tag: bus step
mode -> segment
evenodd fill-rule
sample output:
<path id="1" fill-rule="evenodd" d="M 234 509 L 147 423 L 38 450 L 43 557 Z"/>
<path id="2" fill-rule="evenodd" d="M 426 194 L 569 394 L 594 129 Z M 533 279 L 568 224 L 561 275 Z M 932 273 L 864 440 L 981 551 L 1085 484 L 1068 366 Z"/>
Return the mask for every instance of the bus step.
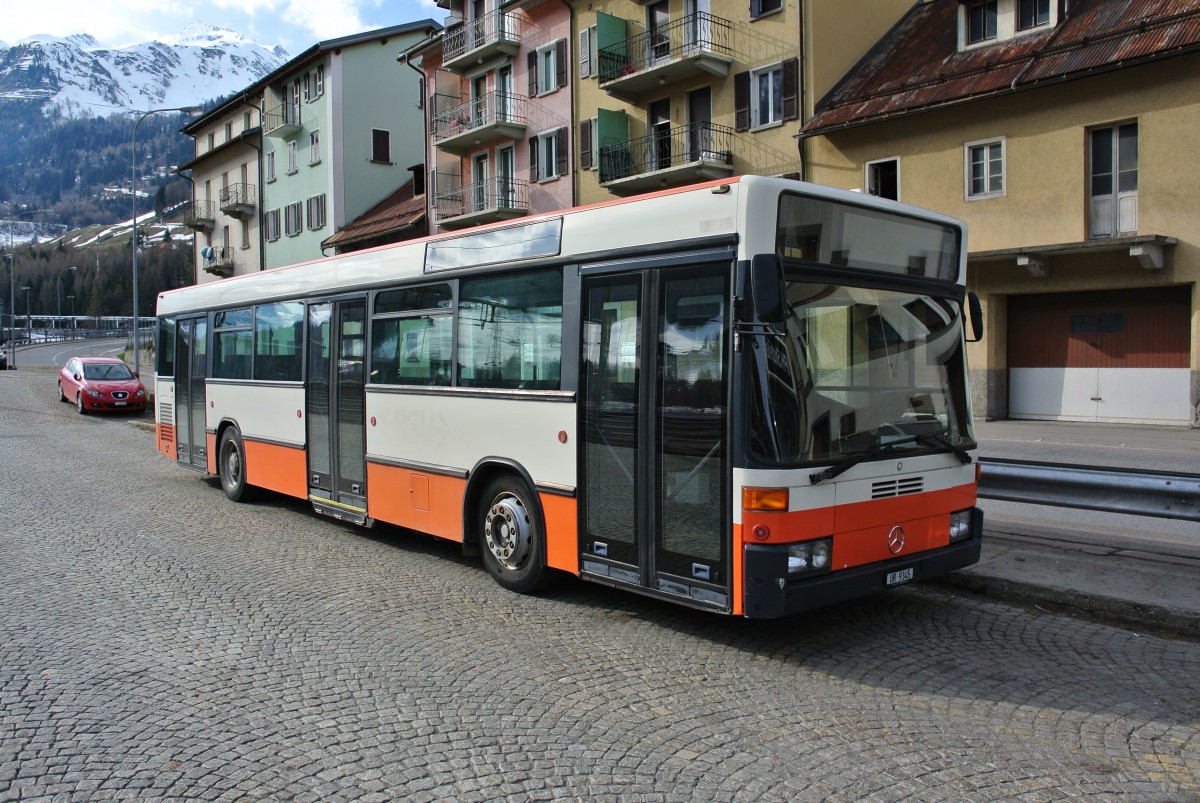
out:
<path id="1" fill-rule="evenodd" d="M 375 524 L 374 519 L 368 517 L 365 510 L 357 509 L 310 497 L 314 510 L 318 513 L 335 519 L 370 528 Z"/>

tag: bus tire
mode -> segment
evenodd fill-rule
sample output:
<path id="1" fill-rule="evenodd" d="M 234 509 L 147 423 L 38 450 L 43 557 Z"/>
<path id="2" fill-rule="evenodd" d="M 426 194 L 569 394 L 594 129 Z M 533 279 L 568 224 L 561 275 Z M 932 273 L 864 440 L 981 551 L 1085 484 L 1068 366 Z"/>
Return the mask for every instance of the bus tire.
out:
<path id="1" fill-rule="evenodd" d="M 522 480 L 506 473 L 489 480 L 480 498 L 478 534 L 484 564 L 495 581 L 504 588 L 519 593 L 530 593 L 546 587 L 552 577 L 545 560 L 545 540 L 536 503 L 536 499 Z"/>
<path id="2" fill-rule="evenodd" d="M 246 482 L 246 466 L 244 445 L 236 429 L 230 425 L 222 434 L 218 451 L 217 467 L 222 489 L 229 500 L 236 502 L 247 501 L 251 496 L 251 491 Z"/>

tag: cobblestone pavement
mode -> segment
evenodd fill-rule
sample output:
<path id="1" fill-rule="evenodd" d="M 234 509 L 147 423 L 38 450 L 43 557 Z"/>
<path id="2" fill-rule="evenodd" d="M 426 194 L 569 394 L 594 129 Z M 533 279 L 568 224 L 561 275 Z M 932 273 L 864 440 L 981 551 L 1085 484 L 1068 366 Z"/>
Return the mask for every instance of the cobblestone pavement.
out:
<path id="1" fill-rule="evenodd" d="M 718 618 L 569 580 L 550 594 L 527 598 L 504 591 L 452 546 L 385 527 L 367 532 L 319 518 L 300 504 L 274 496 L 239 506 L 226 501 L 218 486 L 154 453 L 151 434 L 128 418 L 82 417 L 54 400 L 54 375 L 33 370 L 0 374 L 0 800 L 591 800 L 1042 800 L 1063 798 L 1200 801 L 1200 643 L 1170 640 L 920 585 L 793 619 L 765 623 Z"/>

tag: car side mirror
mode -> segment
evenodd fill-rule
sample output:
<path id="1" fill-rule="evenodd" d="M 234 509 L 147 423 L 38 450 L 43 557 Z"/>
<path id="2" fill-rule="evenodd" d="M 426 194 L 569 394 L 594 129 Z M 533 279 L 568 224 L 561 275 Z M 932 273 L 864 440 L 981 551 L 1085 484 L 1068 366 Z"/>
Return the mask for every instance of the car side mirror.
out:
<path id="1" fill-rule="evenodd" d="M 981 302 L 978 296 L 973 290 L 968 293 L 968 305 L 971 327 L 972 338 L 968 338 L 968 342 L 978 342 L 982 340 L 983 334 L 983 315 Z"/>
<path id="2" fill-rule="evenodd" d="M 73 375 L 74 378 L 77 382 L 82 380 L 82 376 L 78 373 L 77 373 Z"/>
<path id="3" fill-rule="evenodd" d="M 786 319 L 786 299 L 782 268 L 776 253 L 755 254 L 751 263 L 751 295 L 758 320 L 764 323 L 779 323 Z"/>

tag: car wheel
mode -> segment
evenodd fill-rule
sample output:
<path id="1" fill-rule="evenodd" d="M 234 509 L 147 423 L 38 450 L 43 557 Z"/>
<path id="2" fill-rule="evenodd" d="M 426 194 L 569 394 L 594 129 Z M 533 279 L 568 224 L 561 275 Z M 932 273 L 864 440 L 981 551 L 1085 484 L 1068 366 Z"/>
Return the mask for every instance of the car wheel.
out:
<path id="1" fill-rule="evenodd" d="M 77 410 L 80 415 L 86 415 L 88 411 L 86 409 L 82 392 L 77 394 L 76 401 L 76 406 Z"/>
<path id="2" fill-rule="evenodd" d="M 515 476 L 504 475 L 489 481 L 482 496 L 478 518 L 478 535 L 484 563 L 490 574 L 502 587 L 518 593 L 529 593 L 545 587 L 554 578 L 545 561 L 545 543 L 535 499 L 525 483 Z"/>
<path id="3" fill-rule="evenodd" d="M 60 402 L 68 402 L 69 400 L 63 391 L 61 380 L 57 383 L 58 385 L 58 393 Z"/>
<path id="4" fill-rule="evenodd" d="M 235 428 L 229 427 L 222 435 L 218 451 L 218 471 L 223 491 L 230 500 L 235 502 L 246 501 L 251 498 L 251 490 L 246 481 L 245 472 L 246 466 L 244 445 Z"/>

